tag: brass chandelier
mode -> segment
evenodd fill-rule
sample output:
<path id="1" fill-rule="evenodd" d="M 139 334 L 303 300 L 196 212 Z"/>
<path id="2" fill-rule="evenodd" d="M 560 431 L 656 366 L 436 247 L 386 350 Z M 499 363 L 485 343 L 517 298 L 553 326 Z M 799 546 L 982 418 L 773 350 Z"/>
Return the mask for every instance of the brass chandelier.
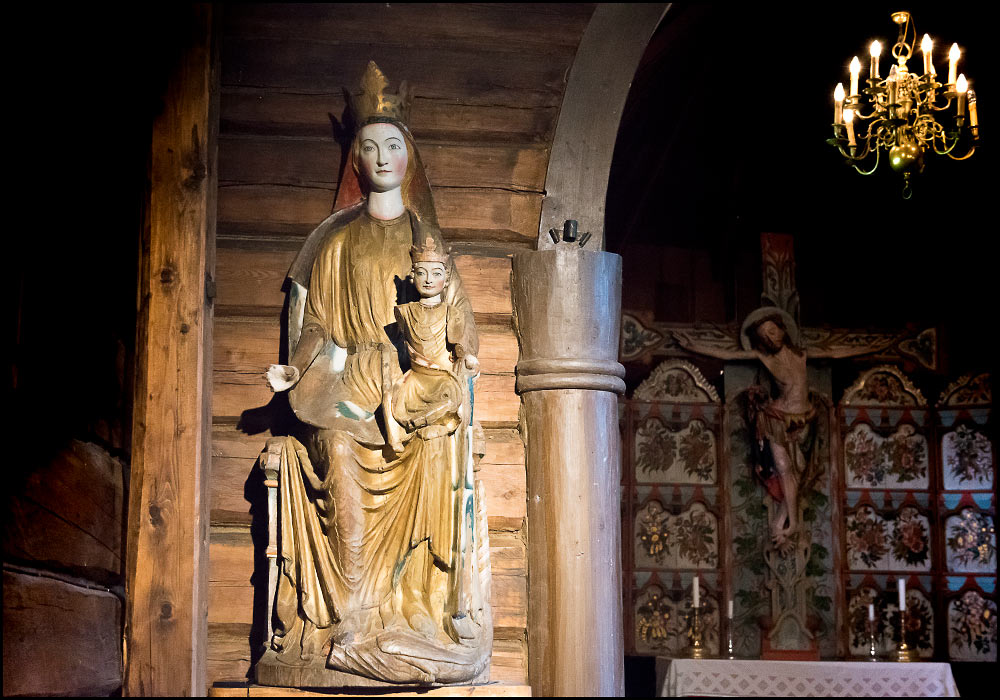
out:
<path id="1" fill-rule="evenodd" d="M 843 84 L 838 82 L 834 95 L 833 138 L 828 140 L 860 174 L 870 175 L 877 169 L 882 151 L 888 154 L 891 168 L 904 176 L 903 198 L 908 199 L 912 196 L 912 179 L 924 169 L 924 152 L 929 150 L 956 160 L 965 160 L 974 153 L 979 136 L 976 96 L 964 74 L 956 73 L 961 51 L 954 43 L 949 53 L 948 83 L 939 83 L 933 61 L 933 40 L 925 33 L 921 42 L 923 73 L 918 75 L 907 68 L 916 40 L 916 31 L 909 12 L 895 12 L 891 18 L 900 28 L 891 56 L 897 60 L 884 79 L 880 74 L 881 43 L 876 40 L 870 46 L 870 62 L 867 86 L 859 93 L 860 62 L 856 55 L 850 63 L 850 93 L 845 93 Z"/>

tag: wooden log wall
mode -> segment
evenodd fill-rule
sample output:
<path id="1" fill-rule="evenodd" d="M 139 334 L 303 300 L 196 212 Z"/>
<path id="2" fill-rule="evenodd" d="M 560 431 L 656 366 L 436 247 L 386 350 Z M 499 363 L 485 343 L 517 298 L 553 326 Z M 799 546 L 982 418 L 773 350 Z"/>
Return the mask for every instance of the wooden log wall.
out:
<path id="1" fill-rule="evenodd" d="M 488 439 L 480 476 L 486 484 L 492 550 L 495 640 L 492 678 L 503 682 L 526 683 L 526 497 L 524 449 L 518 430 L 519 399 L 513 388 L 518 346 L 511 326 L 510 255 L 535 246 L 552 137 L 569 67 L 593 7 L 585 5 L 234 5 L 224 7 L 222 43 L 216 303 L 215 307 L 208 683 L 244 679 L 264 623 L 259 614 L 267 577 L 253 543 L 265 521 L 262 486 L 253 465 L 281 410 L 281 398 L 273 398 L 262 378 L 266 366 L 281 359 L 282 282 L 291 261 L 308 232 L 331 212 L 343 157 L 336 135 L 344 112 L 343 86 L 354 90 L 368 60 L 373 58 L 388 76 L 392 90 L 405 78 L 416 89 L 410 124 L 427 169 L 441 224 L 471 298 L 481 336 L 482 376 L 477 386 L 476 411 Z"/>

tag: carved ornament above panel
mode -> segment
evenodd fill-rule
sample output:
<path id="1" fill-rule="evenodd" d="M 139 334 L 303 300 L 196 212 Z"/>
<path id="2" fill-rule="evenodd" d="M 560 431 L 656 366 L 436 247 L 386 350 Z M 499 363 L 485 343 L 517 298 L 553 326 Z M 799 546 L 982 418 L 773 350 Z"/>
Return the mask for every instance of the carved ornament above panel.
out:
<path id="1" fill-rule="evenodd" d="M 884 365 L 865 371 L 859 378 L 845 393 L 842 404 L 854 406 L 926 406 L 927 403 L 920 390 L 904 375 L 895 367 Z"/>
<path id="2" fill-rule="evenodd" d="M 984 373 L 977 375 L 966 375 L 952 382 L 943 392 L 936 405 L 940 407 L 945 406 L 992 406 L 992 394 L 989 374 Z"/>
<path id="3" fill-rule="evenodd" d="M 703 403 L 707 402 L 720 403 L 720 396 L 696 366 L 684 360 L 669 360 L 660 364 L 638 387 L 633 395 L 633 399 L 648 401 L 659 401 L 675 403 Z"/>

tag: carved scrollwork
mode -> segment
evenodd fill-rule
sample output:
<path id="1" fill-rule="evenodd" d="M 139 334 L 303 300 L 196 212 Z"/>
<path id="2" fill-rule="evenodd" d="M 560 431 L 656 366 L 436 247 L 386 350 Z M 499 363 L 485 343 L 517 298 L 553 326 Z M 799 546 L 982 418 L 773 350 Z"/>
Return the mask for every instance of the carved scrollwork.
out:
<path id="1" fill-rule="evenodd" d="M 622 313 L 621 360 L 628 360 L 635 359 L 660 343 L 664 338 L 663 334 L 653 329 L 645 327 L 639 319 L 627 313 Z"/>
<path id="2" fill-rule="evenodd" d="M 842 405 L 859 406 L 926 406 L 927 402 L 919 389 L 903 374 L 897 368 L 887 365 L 882 365 L 866 371 L 858 379 L 845 393 Z"/>
<path id="3" fill-rule="evenodd" d="M 951 383 L 942 393 L 936 405 L 940 407 L 947 406 L 992 406 L 992 394 L 989 374 L 984 373 L 977 375 L 965 375 Z"/>
<path id="4" fill-rule="evenodd" d="M 669 360 L 660 364 L 638 387 L 633 395 L 633 399 L 648 401 L 668 401 L 672 403 L 720 403 L 719 394 L 695 365 L 685 360 Z"/>

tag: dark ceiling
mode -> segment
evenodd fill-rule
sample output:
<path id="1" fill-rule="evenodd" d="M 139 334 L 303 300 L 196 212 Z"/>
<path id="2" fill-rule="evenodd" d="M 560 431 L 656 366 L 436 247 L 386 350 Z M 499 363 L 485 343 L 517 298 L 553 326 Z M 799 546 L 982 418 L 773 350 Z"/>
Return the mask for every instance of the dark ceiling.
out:
<path id="1" fill-rule="evenodd" d="M 996 160 L 991 148 L 990 104 L 996 92 L 994 64 L 987 57 L 992 44 L 979 4 L 884 5 L 880 3 L 764 4 L 674 3 L 651 41 L 632 87 L 618 136 L 607 201 L 607 248 L 624 256 L 624 285 L 648 264 L 649 245 L 707 251 L 714 280 L 697 279 L 694 283 L 725 286 L 726 321 L 741 319 L 760 297 L 759 233 L 774 232 L 794 234 L 804 324 L 895 329 L 908 323 L 939 326 L 954 370 L 992 366 L 997 352 L 985 343 L 997 315 L 993 307 L 996 268 L 993 176 Z M 852 170 L 825 140 L 830 136 L 835 84 L 848 81 L 847 65 L 854 54 L 863 60 L 862 81 L 867 77 L 867 46 L 875 37 L 883 41 L 882 75 L 889 70 L 888 52 L 898 32 L 889 15 L 900 8 L 912 12 L 919 38 L 925 31 L 935 38 L 937 71 L 947 71 L 946 49 L 956 40 L 964 50 L 960 67 L 977 91 L 983 136 L 976 154 L 967 162 L 931 157 L 910 201 L 901 199 L 902 180 L 883 162 L 875 176 L 864 177 Z M 920 68 L 918 51 L 909 64 Z"/>

